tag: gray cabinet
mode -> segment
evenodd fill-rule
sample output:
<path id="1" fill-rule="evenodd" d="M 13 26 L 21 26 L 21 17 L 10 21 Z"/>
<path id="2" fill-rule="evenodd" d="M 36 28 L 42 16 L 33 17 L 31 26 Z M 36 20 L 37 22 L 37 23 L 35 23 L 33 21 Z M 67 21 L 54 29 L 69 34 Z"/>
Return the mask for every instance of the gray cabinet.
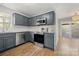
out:
<path id="1" fill-rule="evenodd" d="M 33 22 L 35 22 L 31 19 L 33 18 L 29 18 L 28 22 L 28 26 L 33 26 Z"/>
<path id="2" fill-rule="evenodd" d="M 29 18 L 28 17 L 24 17 L 24 26 L 29 26 Z"/>
<path id="3" fill-rule="evenodd" d="M 54 33 L 45 33 L 44 36 L 44 46 L 46 47 L 54 50 Z"/>
<path id="4" fill-rule="evenodd" d="M 45 25 L 54 25 L 55 23 L 55 13 L 56 12 L 53 11 L 43 14 L 33 17 L 30 18 L 29 22 L 31 26 L 36 25 L 38 24 L 36 24 L 38 19 L 41 19 L 46 18 L 47 21 Z M 39 24 L 42 25 L 44 24 Z"/>
<path id="5" fill-rule="evenodd" d="M 0 37 L 0 51 L 3 51 L 5 49 L 4 46 L 4 41 L 3 37 Z"/>
<path id="6" fill-rule="evenodd" d="M 16 44 L 16 34 L 12 33 L 13 34 L 9 34 L 9 35 L 4 37 L 5 45 L 6 50 L 7 49 L 15 46 Z"/>
<path id="7" fill-rule="evenodd" d="M 25 35 L 25 42 L 31 41 L 32 43 L 34 41 L 34 37 L 33 34 L 34 36 L 33 32 L 26 32 Z"/>
<path id="8" fill-rule="evenodd" d="M 16 13 L 14 14 L 15 20 L 15 25 L 23 25 L 24 24 L 24 20 L 23 22 L 24 19 L 23 16 L 20 15 Z"/>
<path id="9" fill-rule="evenodd" d="M 55 23 L 55 13 L 56 12 L 53 11 L 43 14 L 33 17 L 29 18 L 16 13 L 14 13 L 15 23 L 15 25 L 26 26 L 35 26 L 37 22 L 37 18 L 38 19 L 46 18 L 47 20 L 47 24 L 45 25 L 54 25 Z"/>
<path id="10" fill-rule="evenodd" d="M 27 20 L 28 22 L 28 17 L 26 17 L 22 15 L 15 13 L 14 12 L 15 24 L 16 25 L 23 26 L 27 26 L 28 25 L 27 22 L 28 24 Z"/>
<path id="11" fill-rule="evenodd" d="M 41 16 L 47 18 L 47 25 L 54 25 L 55 23 L 55 12 L 53 11 L 46 13 Z"/>
<path id="12" fill-rule="evenodd" d="M 32 23 L 31 21 L 32 25 L 34 25 L 35 27 L 37 18 L 35 17 L 32 18 Z"/>
<path id="13" fill-rule="evenodd" d="M 29 19 L 29 25 L 31 26 L 35 26 L 36 24 L 36 19 L 37 21 L 36 17 L 33 17 Z"/>
<path id="14" fill-rule="evenodd" d="M 16 34 L 14 33 L 2 33 L 4 34 L 0 34 L 1 35 L 0 38 L 0 51 L 2 51 L 15 46 L 16 44 Z"/>

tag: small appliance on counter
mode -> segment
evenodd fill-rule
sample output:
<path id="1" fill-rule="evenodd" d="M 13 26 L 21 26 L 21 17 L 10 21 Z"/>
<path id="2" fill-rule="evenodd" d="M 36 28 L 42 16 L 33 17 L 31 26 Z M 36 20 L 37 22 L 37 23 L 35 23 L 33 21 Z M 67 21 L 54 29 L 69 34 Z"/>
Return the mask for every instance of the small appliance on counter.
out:
<path id="1" fill-rule="evenodd" d="M 41 32 L 43 33 L 48 32 L 48 28 L 41 28 Z"/>

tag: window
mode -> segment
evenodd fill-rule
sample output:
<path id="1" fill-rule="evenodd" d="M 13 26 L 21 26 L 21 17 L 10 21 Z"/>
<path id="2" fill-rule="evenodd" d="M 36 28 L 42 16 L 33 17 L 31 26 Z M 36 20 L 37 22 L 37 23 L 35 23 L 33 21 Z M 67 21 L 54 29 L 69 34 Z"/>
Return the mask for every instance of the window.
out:
<path id="1" fill-rule="evenodd" d="M 7 17 L 0 16 L 0 32 L 3 32 L 8 30 L 10 26 L 10 19 L 11 18 Z"/>

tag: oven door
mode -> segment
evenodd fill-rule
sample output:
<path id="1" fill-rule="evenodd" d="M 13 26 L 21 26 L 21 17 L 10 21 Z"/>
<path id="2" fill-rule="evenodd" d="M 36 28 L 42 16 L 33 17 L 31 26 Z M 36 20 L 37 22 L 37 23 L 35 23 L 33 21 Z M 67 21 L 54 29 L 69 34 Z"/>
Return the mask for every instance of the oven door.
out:
<path id="1" fill-rule="evenodd" d="M 38 34 L 34 34 L 34 41 L 38 43 L 44 44 L 44 35 Z"/>

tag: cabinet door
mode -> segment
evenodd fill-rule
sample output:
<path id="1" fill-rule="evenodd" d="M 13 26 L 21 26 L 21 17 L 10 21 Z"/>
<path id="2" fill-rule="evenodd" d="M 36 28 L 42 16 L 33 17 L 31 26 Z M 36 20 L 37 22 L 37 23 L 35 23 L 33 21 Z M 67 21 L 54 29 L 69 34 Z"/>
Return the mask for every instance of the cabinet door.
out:
<path id="1" fill-rule="evenodd" d="M 5 49 L 4 46 L 4 41 L 3 37 L 0 37 L 0 51 L 3 51 Z"/>
<path id="2" fill-rule="evenodd" d="M 24 24 L 25 26 L 29 26 L 29 18 L 25 17 L 24 18 Z"/>
<path id="3" fill-rule="evenodd" d="M 24 20 L 23 22 L 24 19 L 23 16 L 20 15 L 15 13 L 15 25 L 23 25 L 24 24 Z"/>
<path id="4" fill-rule="evenodd" d="M 25 42 L 28 42 L 29 40 L 29 32 L 26 32 L 25 35 Z"/>
<path id="5" fill-rule="evenodd" d="M 25 35 L 25 41 L 28 42 L 29 41 L 33 41 L 33 34 L 30 32 L 26 32 Z"/>
<path id="6" fill-rule="evenodd" d="M 33 22 L 32 18 L 28 18 L 27 23 L 28 26 L 33 26 Z"/>
<path id="7" fill-rule="evenodd" d="M 44 39 L 44 43 L 45 47 L 49 48 L 54 49 L 54 34 L 50 33 L 45 33 Z"/>
<path id="8" fill-rule="evenodd" d="M 46 21 L 48 21 L 47 24 L 54 25 L 55 23 L 55 12 L 53 11 L 48 13 L 49 15 L 49 20 Z"/>
<path id="9" fill-rule="evenodd" d="M 29 22 L 30 20 L 30 25 L 33 26 L 37 25 L 36 24 L 36 17 L 34 17 L 30 18 Z"/>
<path id="10" fill-rule="evenodd" d="M 33 32 L 29 32 L 28 35 L 29 41 L 32 41 L 33 43 L 34 39 L 34 33 Z"/>
<path id="11" fill-rule="evenodd" d="M 15 16 L 15 25 L 27 26 L 28 24 L 28 17 L 23 16 L 19 14 L 15 13 L 14 16 L 15 14 L 14 18 Z"/>
<path id="12" fill-rule="evenodd" d="M 26 22 L 28 26 L 34 26 L 33 22 L 34 24 L 34 22 L 32 18 L 28 18 L 28 20 Z"/>
<path id="13" fill-rule="evenodd" d="M 5 48 L 7 49 L 15 46 L 16 44 L 16 34 L 12 33 L 13 34 L 9 33 L 11 34 L 6 34 L 6 36 L 4 38 Z"/>
<path id="14" fill-rule="evenodd" d="M 5 48 L 7 49 L 15 46 L 15 38 L 10 36 L 11 37 L 6 37 L 4 38 L 5 42 Z"/>

